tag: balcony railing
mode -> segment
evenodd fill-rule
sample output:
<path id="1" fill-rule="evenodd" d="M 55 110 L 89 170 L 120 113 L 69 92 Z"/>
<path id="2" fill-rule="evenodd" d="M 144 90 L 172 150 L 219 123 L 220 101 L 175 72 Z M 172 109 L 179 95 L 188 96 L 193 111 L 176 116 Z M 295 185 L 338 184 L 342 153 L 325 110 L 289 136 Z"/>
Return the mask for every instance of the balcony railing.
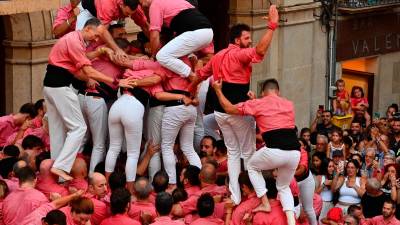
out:
<path id="1" fill-rule="evenodd" d="M 398 5 L 400 6 L 400 0 L 339 0 L 338 3 L 338 9 L 342 11 L 345 11 L 351 13 L 351 12 L 355 13 L 360 12 L 371 11 L 393 7 L 393 6 Z"/>

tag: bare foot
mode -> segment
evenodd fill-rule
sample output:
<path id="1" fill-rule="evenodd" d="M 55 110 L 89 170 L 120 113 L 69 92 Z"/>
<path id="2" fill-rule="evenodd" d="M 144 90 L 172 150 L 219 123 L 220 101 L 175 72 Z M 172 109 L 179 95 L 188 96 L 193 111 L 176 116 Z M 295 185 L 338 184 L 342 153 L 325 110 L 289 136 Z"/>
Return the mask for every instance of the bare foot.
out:
<path id="1" fill-rule="evenodd" d="M 74 180 L 72 179 L 74 178 L 69 175 L 64 171 L 53 167 L 53 168 L 50 169 L 50 172 L 60 177 L 66 181 L 69 181 Z"/>
<path id="2" fill-rule="evenodd" d="M 169 185 L 166 191 L 167 192 L 172 194 L 172 193 L 177 187 L 177 185 L 175 184 L 169 184 Z"/>
<path id="3" fill-rule="evenodd" d="M 255 208 L 252 212 L 271 212 L 271 206 L 269 204 L 265 205 L 263 204 L 261 204 Z"/>

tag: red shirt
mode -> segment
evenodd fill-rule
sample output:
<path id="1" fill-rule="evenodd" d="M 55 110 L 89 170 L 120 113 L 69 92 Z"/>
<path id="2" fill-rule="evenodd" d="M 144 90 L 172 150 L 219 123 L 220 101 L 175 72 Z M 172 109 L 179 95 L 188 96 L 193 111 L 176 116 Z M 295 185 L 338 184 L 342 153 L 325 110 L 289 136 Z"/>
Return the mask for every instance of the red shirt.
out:
<path id="1" fill-rule="evenodd" d="M 194 195 L 198 192 L 200 191 L 200 187 L 198 186 L 191 186 L 189 187 L 185 187 L 185 191 L 187 192 L 188 196 L 188 198 L 192 197 Z"/>
<path id="2" fill-rule="evenodd" d="M 133 77 L 137 79 L 141 79 L 154 75 L 154 71 L 150 69 L 138 70 L 134 71 L 134 70 L 127 69 L 124 74 L 123 73 L 124 78 L 131 77 Z M 151 95 L 154 96 L 156 93 L 161 92 L 163 91 L 161 86 L 160 84 L 156 84 L 156 85 L 144 87 L 140 87 Z"/>
<path id="3" fill-rule="evenodd" d="M 139 202 L 137 201 L 133 202 L 132 200 L 130 208 L 128 212 L 128 216 L 133 219 L 137 221 L 140 221 L 140 217 L 143 212 L 144 212 L 151 215 L 154 220 L 157 216 L 156 210 L 154 204 L 150 202 Z"/>
<path id="4" fill-rule="evenodd" d="M 253 218 L 253 225 L 287 225 L 287 219 L 280 202 L 276 200 L 270 200 L 270 203 L 272 211 L 268 213 L 262 212 L 257 212 Z"/>
<path id="5" fill-rule="evenodd" d="M 295 119 L 294 106 L 292 102 L 274 94 L 270 94 L 260 99 L 248 100 L 249 101 L 239 103 L 236 105 L 241 115 L 251 115 L 255 118 L 257 125 L 262 133 L 273 130 L 287 128 L 292 130 L 295 126 Z"/>
<path id="6" fill-rule="evenodd" d="M 100 224 L 101 225 L 141 225 L 141 223 L 128 217 L 126 214 L 118 214 L 116 215 L 115 215 L 103 220 Z"/>
<path id="7" fill-rule="evenodd" d="M 57 14 L 53 22 L 53 30 L 57 27 L 64 23 L 67 19 L 68 19 L 75 15 L 74 14 L 73 9 L 71 4 L 67 4 L 66 6 L 62 7 L 57 10 Z M 74 31 L 76 26 L 76 19 L 75 21 L 71 21 L 67 31 L 66 33 L 68 33 Z"/>
<path id="8" fill-rule="evenodd" d="M 58 184 L 53 176 L 49 174 L 45 175 L 47 176 L 40 175 L 38 176 L 38 180 L 35 188 L 43 193 L 48 198 L 49 198 L 51 193 L 57 193 L 61 195 L 61 196 L 65 196 L 69 194 L 68 190 L 65 187 Z"/>
<path id="9" fill-rule="evenodd" d="M 20 225 L 42 225 L 42 218 L 46 216 L 48 212 L 55 209 L 55 207 L 53 203 L 46 203 L 48 204 L 43 204 L 38 208 L 36 209 L 24 218 Z"/>
<path id="10" fill-rule="evenodd" d="M 400 225 L 400 221 L 395 218 L 397 217 L 393 216 L 391 218 L 387 220 L 384 219 L 382 215 L 378 216 L 376 216 L 370 219 L 366 219 L 366 224 L 373 225 Z"/>
<path id="11" fill-rule="evenodd" d="M 168 216 L 162 216 L 157 218 L 156 217 L 155 222 L 151 223 L 151 225 L 184 225 L 184 222 L 183 222 L 179 220 L 173 220 Z"/>
<path id="12" fill-rule="evenodd" d="M 357 110 L 356 108 L 358 104 L 362 103 L 367 104 L 368 104 L 368 102 L 367 98 L 363 97 L 365 98 L 350 98 L 351 104 L 351 106 L 353 110 Z"/>
<path id="13" fill-rule="evenodd" d="M 113 80 L 122 78 L 123 70 L 121 67 L 115 64 L 106 57 L 98 57 L 92 61 L 92 67 L 98 71 L 113 79 Z M 120 86 L 108 83 L 106 84 L 115 90 Z M 97 93 L 99 92 L 95 89 L 86 89 L 87 92 Z"/>
<path id="14" fill-rule="evenodd" d="M 338 92 L 336 94 L 337 100 L 340 100 L 338 101 L 349 99 L 349 95 L 347 91 L 346 90 L 342 90 L 344 91 Z"/>
<path id="15" fill-rule="evenodd" d="M 48 200 L 44 194 L 37 190 L 33 188 L 19 188 L 11 193 L 4 199 L 3 204 L 3 220 L 4 224 L 11 225 L 20 225 L 23 219 L 33 211 L 43 204 L 48 203 Z"/>
<path id="16" fill-rule="evenodd" d="M 224 225 L 224 221 L 218 218 L 210 217 L 207 217 L 203 218 L 199 218 L 194 221 L 195 222 L 190 223 L 190 225 Z"/>
<path id="17" fill-rule="evenodd" d="M 51 50 L 49 56 L 49 64 L 60 67 L 66 69 L 73 74 L 77 74 L 80 69 L 84 66 L 92 65 L 90 60 L 86 56 L 86 45 L 82 35 L 81 31 L 75 31 L 69 33 L 65 35 L 60 39 L 58 40 Z"/>
<path id="18" fill-rule="evenodd" d="M 124 19 L 126 17 L 122 12 L 120 9 L 120 5 L 123 5 L 123 0 L 95 0 L 95 4 L 97 16 L 97 18 L 99 18 L 103 24 L 107 25 L 113 22 L 111 21 Z M 141 7 L 142 6 L 138 6 L 134 13 L 130 16 L 138 26 L 143 27 L 147 24 L 147 19 Z"/>
<path id="19" fill-rule="evenodd" d="M 257 54 L 255 48 L 241 48 L 238 46 L 233 44 L 229 44 L 227 48 L 220 51 L 214 56 L 211 59 L 204 67 L 197 71 L 198 76 L 204 80 L 213 75 L 215 80 L 222 78 L 223 81 L 231 83 L 240 84 L 246 84 L 250 83 L 250 78 L 252 71 L 252 63 L 257 63 L 262 61 L 263 56 Z"/>
<path id="20" fill-rule="evenodd" d="M 65 214 L 66 218 L 66 225 L 76 225 L 76 224 L 73 219 L 71 213 L 71 207 L 69 206 L 67 206 L 60 209 L 60 211 L 61 211 Z"/>
<path id="21" fill-rule="evenodd" d="M 231 225 L 239 225 L 243 224 L 244 225 L 245 223 L 243 220 L 243 218 L 246 213 L 250 213 L 251 215 L 252 210 L 257 207 L 261 203 L 260 199 L 256 196 L 256 193 L 251 193 L 246 200 L 241 202 L 234 210 L 232 216 Z"/>
<path id="22" fill-rule="evenodd" d="M 7 140 L 13 133 L 18 131 L 20 127 L 14 124 L 13 115 L 6 115 L 8 116 L 4 116 L 0 117 L 0 147 L 2 147 L 6 146 Z"/>
<path id="23" fill-rule="evenodd" d="M 183 0 L 175 0 L 171 1 L 159 0 L 153 0 L 151 4 L 149 9 L 150 25 L 150 31 L 151 31 L 155 30 L 160 32 L 163 25 L 164 24 L 168 27 L 169 27 L 172 19 L 178 14 L 185 9 L 193 8 L 195 7 L 188 2 L 189 1 Z"/>
<path id="24" fill-rule="evenodd" d="M 106 218 L 110 216 L 110 212 L 107 205 L 103 202 L 95 198 L 91 198 L 92 201 L 94 206 L 94 212 L 92 215 L 90 220 L 93 225 L 98 225 Z"/>
<path id="25" fill-rule="evenodd" d="M 76 178 L 71 181 L 70 181 L 68 185 L 68 189 L 70 188 L 74 188 L 78 190 L 82 190 L 86 191 L 88 188 L 88 182 L 84 179 L 78 178 L 77 180 Z"/>

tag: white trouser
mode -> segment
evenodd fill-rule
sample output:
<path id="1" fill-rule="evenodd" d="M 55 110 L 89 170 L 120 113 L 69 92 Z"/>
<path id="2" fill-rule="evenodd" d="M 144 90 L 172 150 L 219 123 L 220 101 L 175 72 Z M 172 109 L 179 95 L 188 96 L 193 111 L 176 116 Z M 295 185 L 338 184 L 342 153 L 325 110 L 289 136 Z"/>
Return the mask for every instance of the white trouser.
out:
<path id="1" fill-rule="evenodd" d="M 146 121 L 146 130 L 145 132 L 147 141 L 151 141 L 153 145 L 154 144 L 160 145 L 161 143 L 161 131 L 162 119 L 164 111 L 164 106 L 162 105 L 160 106 L 152 107 L 148 108 L 148 111 Z M 148 173 L 150 182 L 151 182 L 156 172 L 157 173 L 160 169 L 161 171 L 161 156 L 160 152 L 156 152 L 152 157 L 149 163 L 148 169 Z M 147 150 L 147 146 L 146 144 L 144 152 L 142 153 L 141 158 L 146 154 Z"/>
<path id="2" fill-rule="evenodd" d="M 201 82 L 199 86 L 198 91 L 199 107 L 202 113 L 204 113 L 206 100 L 208 91 L 210 85 L 210 81 L 211 77 L 209 77 L 209 78 Z"/>
<path id="3" fill-rule="evenodd" d="M 87 96 L 80 94 L 78 96 L 81 104 L 80 104 L 85 121 L 89 128 L 91 134 L 93 146 L 91 155 L 89 171 L 89 176 L 93 173 L 95 168 L 97 164 L 103 161 L 106 154 L 106 144 L 108 128 L 108 111 L 106 103 L 102 97 Z"/>
<path id="4" fill-rule="evenodd" d="M 188 31 L 181 34 L 176 37 L 170 41 L 160 49 L 156 56 L 157 59 L 160 64 L 170 70 L 183 77 L 188 77 L 191 71 L 191 67 L 178 58 L 188 55 L 199 50 L 208 46 L 211 42 L 213 38 L 213 32 L 211 28 L 205 28 L 192 31 Z"/>
<path id="5" fill-rule="evenodd" d="M 248 161 L 256 149 L 256 132 L 254 118 L 250 116 L 231 115 L 215 111 L 214 114 L 217 122 L 221 130 L 224 137 L 224 141 L 227 148 L 228 162 L 229 188 L 233 202 L 237 205 L 241 202 L 241 193 L 239 184 L 238 180 L 241 169 L 241 157 L 243 157 L 245 170 L 247 170 Z"/>
<path id="6" fill-rule="evenodd" d="M 248 171 L 250 179 L 256 193 L 259 198 L 266 194 L 267 191 L 264 178 L 263 179 L 262 171 L 265 170 L 277 169 L 276 187 L 277 187 L 279 197 L 284 211 L 294 211 L 294 205 L 293 196 L 289 186 L 299 162 L 300 156 L 300 152 L 297 150 L 293 150 L 289 151 L 280 149 L 263 147 L 255 152 L 249 161 L 248 166 Z"/>
<path id="7" fill-rule="evenodd" d="M 332 202 L 328 202 L 324 201 L 322 203 L 322 207 L 321 212 L 319 216 L 319 219 L 321 225 L 322 223 L 322 219 L 326 217 L 329 210 L 334 207 L 333 203 Z"/>
<path id="8" fill-rule="evenodd" d="M 53 167 L 69 173 L 75 160 L 79 147 L 80 147 L 87 128 L 80 108 L 78 97 L 72 90 L 70 87 L 60 87 L 58 88 L 44 87 L 43 92 L 46 103 L 49 126 L 51 153 L 51 157 L 54 161 Z"/>
<path id="9" fill-rule="evenodd" d="M 310 171 L 308 177 L 304 180 L 298 182 L 298 186 L 300 191 L 300 196 L 299 196 L 303 209 L 307 216 L 309 221 L 310 225 L 316 225 L 318 224 L 315 212 L 313 205 L 313 200 L 315 188 L 315 181 Z"/>
<path id="10" fill-rule="evenodd" d="M 176 138 L 179 132 L 180 148 L 191 165 L 198 166 L 196 167 L 201 168 L 201 163 L 200 159 L 198 155 L 195 151 L 193 147 L 194 126 L 197 114 L 196 107 L 190 105 L 188 106 L 181 105 L 177 106 L 165 107 L 162 121 L 161 142 L 161 147 L 164 165 L 165 169 L 169 176 L 169 184 L 176 184 L 176 163 L 173 148 Z"/>
<path id="11" fill-rule="evenodd" d="M 195 152 L 200 152 L 201 148 L 200 147 L 201 141 L 205 134 L 203 120 L 203 114 L 199 106 L 196 107 L 197 114 L 194 130 L 194 139 L 193 143 L 194 145 L 194 149 L 197 151 Z"/>
<path id="12" fill-rule="evenodd" d="M 105 167 L 105 172 L 113 172 L 115 167 L 116 162 L 121 149 L 124 137 L 125 136 L 127 147 L 127 157 L 125 170 L 126 174 L 127 182 L 131 182 L 135 181 L 138 160 L 139 156 L 142 137 L 144 106 L 134 97 L 124 93 L 112 106 L 109 113 L 109 118 L 108 122 L 109 124 L 110 146 L 106 156 Z"/>
<path id="13" fill-rule="evenodd" d="M 214 137 L 217 140 L 221 140 L 221 137 L 216 131 L 220 129 L 218 124 L 215 118 L 215 114 L 213 113 L 212 113 L 204 116 L 203 117 L 204 130 L 205 134 L 206 135 Z"/>
<path id="14" fill-rule="evenodd" d="M 76 26 L 75 30 L 82 30 L 86 22 L 90 19 L 94 18 L 94 17 L 88 10 L 83 8 L 82 3 L 80 2 L 77 7 L 78 7 L 80 11 L 81 12 L 77 15 Z"/>

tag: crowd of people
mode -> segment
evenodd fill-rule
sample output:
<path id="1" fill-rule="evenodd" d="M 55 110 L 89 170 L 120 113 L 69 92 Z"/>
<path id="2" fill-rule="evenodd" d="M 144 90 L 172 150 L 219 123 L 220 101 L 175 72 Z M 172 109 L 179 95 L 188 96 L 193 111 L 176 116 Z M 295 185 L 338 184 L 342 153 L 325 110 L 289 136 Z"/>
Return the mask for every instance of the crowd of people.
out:
<path id="1" fill-rule="evenodd" d="M 364 225 L 399 224 L 400 210 L 396 210 L 400 199 L 400 167 L 398 163 L 400 154 L 400 117 L 397 104 L 389 106 L 385 117 L 371 119 L 367 111 L 369 106 L 359 87 L 353 88 L 351 99 L 344 90 L 344 80 L 337 80 L 337 97 L 333 103 L 334 111 L 319 109 L 310 127 L 298 130 L 295 124 L 294 104 L 281 96 L 278 81 L 268 78 L 263 84 L 259 99 L 250 89 L 252 65 L 263 60 L 278 26 L 279 16 L 275 5 L 270 5 L 265 32 L 252 48 L 251 28 L 244 23 L 231 26 L 228 47 L 216 53 L 212 44 L 213 32 L 210 22 L 196 7 L 197 1 L 177 0 L 71 0 L 71 3 L 59 9 L 53 25 L 54 35 L 59 38 L 49 54 L 49 62 L 44 80 L 43 99 L 22 105 L 18 113 L 0 117 L 0 225 L 128 225 L 153 224 L 157 225 L 192 224 L 222 225 L 249 224 L 263 225 L 328 224 Z M 137 36 L 137 40 L 129 41 L 122 20 L 129 16 L 143 30 Z M 332 123 L 333 115 L 353 114 L 351 129 L 343 130 Z"/>

